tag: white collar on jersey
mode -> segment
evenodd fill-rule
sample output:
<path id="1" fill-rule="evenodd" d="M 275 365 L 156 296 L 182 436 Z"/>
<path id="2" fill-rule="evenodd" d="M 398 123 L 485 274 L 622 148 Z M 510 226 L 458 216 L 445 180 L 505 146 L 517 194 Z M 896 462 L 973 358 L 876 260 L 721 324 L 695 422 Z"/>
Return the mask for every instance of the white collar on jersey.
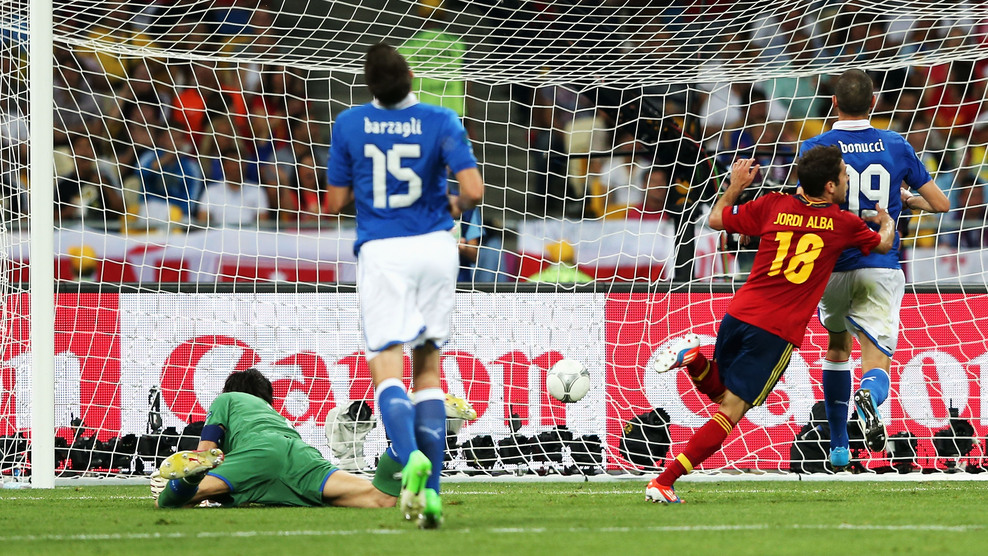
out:
<path id="1" fill-rule="evenodd" d="M 378 108 L 387 109 L 393 109 L 398 110 L 403 109 L 418 103 L 418 99 L 414 93 L 409 93 L 404 99 L 396 104 L 388 106 L 383 105 L 375 98 L 373 101 L 373 105 Z"/>
<path id="2" fill-rule="evenodd" d="M 854 119 L 852 120 L 839 120 L 833 124 L 832 129 L 837 130 L 854 131 L 868 129 L 872 127 L 868 119 Z"/>

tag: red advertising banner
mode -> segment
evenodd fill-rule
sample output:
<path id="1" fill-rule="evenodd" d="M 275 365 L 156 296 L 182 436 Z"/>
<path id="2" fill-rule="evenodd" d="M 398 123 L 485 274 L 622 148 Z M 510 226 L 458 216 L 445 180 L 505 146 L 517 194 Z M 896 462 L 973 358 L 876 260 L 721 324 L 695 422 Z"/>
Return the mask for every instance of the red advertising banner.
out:
<path id="1" fill-rule="evenodd" d="M 352 400 L 373 400 L 370 376 L 361 348 L 355 294 L 93 294 L 58 294 L 56 317 L 56 423 L 59 435 L 71 439 L 70 420 L 80 418 L 88 434 L 104 440 L 123 434 L 143 432 L 148 419 L 150 390 L 160 390 L 164 425 L 177 427 L 202 418 L 228 372 L 255 365 L 273 380 L 276 409 L 300 429 L 307 440 L 323 447 L 322 431 L 329 409 Z M 608 467 L 627 467 L 618 450 L 623 427 L 634 416 L 661 406 L 669 415 L 673 454 L 679 451 L 694 429 L 708 421 L 712 408 L 683 373 L 654 373 L 649 359 L 668 342 L 688 331 L 701 335 L 709 355 L 730 295 L 705 293 L 632 294 L 458 293 L 453 339 L 443 353 L 444 388 L 471 401 L 479 417 L 461 429 L 460 440 L 487 433 L 497 439 L 508 435 L 511 414 L 527 436 L 564 424 L 577 435 L 596 434 L 604 441 Z M 949 424 L 950 407 L 971 423 L 980 439 L 988 432 L 988 388 L 982 372 L 988 358 L 988 294 L 907 294 L 902 307 L 902 332 L 892 368 L 892 393 L 882 409 L 892 433 L 907 430 L 920 438 L 920 457 L 934 458 L 931 436 Z M 826 348 L 826 332 L 813 319 L 804 342 L 765 406 L 753 409 L 704 467 L 777 468 L 789 459 L 789 445 L 820 398 L 820 364 Z M 6 304 L 6 345 L 0 370 L 0 436 L 30 430 L 29 296 L 9 295 Z M 544 385 L 545 371 L 563 357 L 579 359 L 591 370 L 592 391 L 577 403 L 563 404 L 547 396 Z M 368 453 L 383 449 L 383 432 L 374 433 Z"/>
<path id="2" fill-rule="evenodd" d="M 882 412 L 889 422 L 889 434 L 906 430 L 920 438 L 919 456 L 934 457 L 930 436 L 948 425 L 951 406 L 974 426 L 978 438 L 988 433 L 988 388 L 982 374 L 988 360 L 988 296 L 981 294 L 906 294 L 901 311 L 902 330 L 891 370 L 892 390 Z M 662 346 L 689 330 L 701 335 L 709 345 L 702 352 L 711 356 L 717 325 L 730 299 L 730 294 L 670 294 L 661 295 L 619 294 L 609 296 L 606 306 L 606 344 L 610 346 L 606 387 L 608 391 L 607 444 L 617 458 L 622 422 L 655 406 L 663 406 L 672 415 L 671 435 L 675 454 L 699 424 L 709 418 L 714 406 L 695 390 L 683 372 L 674 378 L 676 395 L 682 404 L 648 385 L 650 356 Z M 803 343 L 783 377 L 762 408 L 753 409 L 729 437 L 724 449 L 710 458 L 703 467 L 714 468 L 729 464 L 741 468 L 775 467 L 775 462 L 789 460 L 789 444 L 808 419 L 811 402 L 822 399 L 820 363 L 826 351 L 827 333 L 813 317 Z M 860 369 L 855 369 L 855 384 L 860 378 Z"/>
<path id="3" fill-rule="evenodd" d="M 80 419 L 97 434 L 100 441 L 117 435 L 120 429 L 120 321 L 117 294 L 62 294 L 57 296 L 57 307 L 55 321 L 56 405 L 61 412 Z M 3 380 L 0 395 L 0 434 L 9 435 L 29 429 L 30 402 L 29 294 L 21 293 L 7 297 L 5 310 L 6 342 L 0 374 Z M 73 434 L 68 421 L 60 423 L 56 420 L 57 434 L 71 440 Z"/>

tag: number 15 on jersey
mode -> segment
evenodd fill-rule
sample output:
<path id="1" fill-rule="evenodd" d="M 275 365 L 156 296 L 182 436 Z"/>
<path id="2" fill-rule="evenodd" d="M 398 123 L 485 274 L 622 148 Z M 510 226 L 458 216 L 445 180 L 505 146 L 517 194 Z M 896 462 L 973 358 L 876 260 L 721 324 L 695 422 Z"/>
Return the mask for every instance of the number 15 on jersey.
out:
<path id="1" fill-rule="evenodd" d="M 421 155 L 421 146 L 417 144 L 395 144 L 386 153 L 381 151 L 375 144 L 364 144 L 364 155 L 372 160 L 373 166 L 373 206 L 377 209 L 410 207 L 422 195 L 422 180 L 413 169 L 402 166 L 402 159 L 418 159 Z M 408 191 L 404 193 L 388 195 L 387 190 L 387 183 L 389 174 L 396 179 L 408 183 Z"/>

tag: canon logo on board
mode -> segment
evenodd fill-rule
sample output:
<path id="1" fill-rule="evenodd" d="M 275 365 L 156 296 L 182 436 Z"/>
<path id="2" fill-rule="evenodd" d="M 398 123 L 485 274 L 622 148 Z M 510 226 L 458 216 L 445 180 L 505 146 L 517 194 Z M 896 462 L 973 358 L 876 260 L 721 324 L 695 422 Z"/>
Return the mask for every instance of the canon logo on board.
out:
<path id="1" fill-rule="evenodd" d="M 207 373 L 223 378 L 230 372 L 256 367 L 272 377 L 288 374 L 293 378 L 273 378 L 275 409 L 296 425 L 313 419 L 316 425 L 324 425 L 328 411 L 338 404 L 360 399 L 373 403 L 374 395 L 369 369 L 361 351 L 327 359 L 312 351 L 304 351 L 266 362 L 257 348 L 235 338 L 223 335 L 205 335 L 188 339 L 175 347 L 164 361 L 160 380 L 163 402 L 174 415 L 186 423 L 204 419 L 209 401 L 199 398 L 197 374 Z M 544 391 L 544 371 L 563 357 L 559 352 L 549 351 L 531 358 L 521 351 L 510 351 L 486 363 L 470 352 L 453 350 L 442 352 L 443 388 L 469 399 L 482 420 L 494 400 L 500 408 L 512 407 L 511 413 L 499 413 L 496 418 L 507 419 L 513 412 L 525 424 L 531 415 L 540 414 L 539 424 L 549 426 L 566 423 L 561 403 L 544 395 L 538 397 L 538 408 L 549 407 L 544 411 L 530 411 L 530 391 Z M 224 361 L 211 360 L 212 368 L 204 368 L 201 363 L 209 354 L 218 349 L 229 355 Z M 410 358 L 405 357 L 406 377 L 410 375 Z M 458 387 L 451 389 L 447 376 L 456 381 Z M 498 367 L 494 374 L 488 368 L 493 366 Z"/>

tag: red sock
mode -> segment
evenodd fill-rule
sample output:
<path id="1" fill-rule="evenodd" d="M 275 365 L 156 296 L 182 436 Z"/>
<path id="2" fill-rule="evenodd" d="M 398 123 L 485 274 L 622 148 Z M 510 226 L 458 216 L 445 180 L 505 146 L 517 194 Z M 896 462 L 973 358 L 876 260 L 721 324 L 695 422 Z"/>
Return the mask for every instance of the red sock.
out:
<path id="1" fill-rule="evenodd" d="M 719 369 L 716 361 L 710 361 L 702 354 L 698 354 L 696 358 L 686 366 L 687 371 L 696 387 L 699 391 L 705 395 L 714 403 L 719 404 L 722 400 L 726 389 L 722 383 L 719 376 Z"/>
<path id="2" fill-rule="evenodd" d="M 684 450 L 679 455 L 675 457 L 658 478 L 658 483 L 665 486 L 671 486 L 680 477 L 688 473 L 710 456 L 719 450 L 735 425 L 723 412 L 718 411 L 711 419 L 693 434 Z"/>

